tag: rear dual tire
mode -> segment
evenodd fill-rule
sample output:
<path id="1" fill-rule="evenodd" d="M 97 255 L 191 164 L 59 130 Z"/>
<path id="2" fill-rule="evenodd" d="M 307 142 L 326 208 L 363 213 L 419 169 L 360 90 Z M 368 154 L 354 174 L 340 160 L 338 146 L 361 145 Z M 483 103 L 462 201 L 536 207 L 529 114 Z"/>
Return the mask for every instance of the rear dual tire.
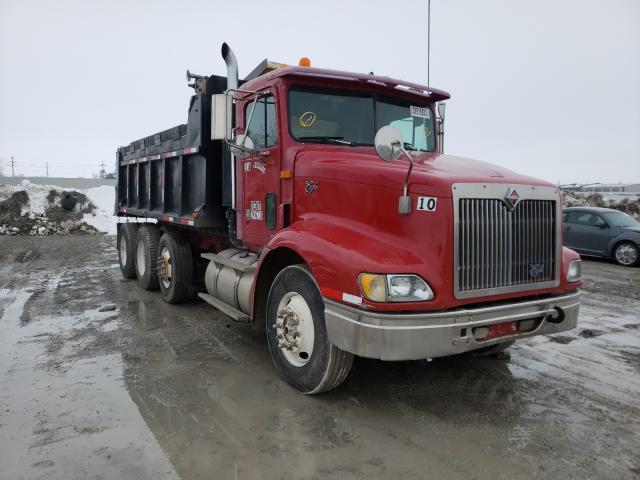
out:
<path id="1" fill-rule="evenodd" d="M 286 382 L 296 389 L 306 394 L 316 394 L 334 389 L 344 382 L 350 372 L 353 362 L 353 355 L 338 348 L 329 342 L 324 319 L 324 303 L 317 285 L 310 272 L 303 265 L 295 265 L 284 268 L 276 277 L 269 292 L 266 320 L 267 342 L 275 367 Z"/>
<path id="2" fill-rule="evenodd" d="M 160 235 L 158 230 L 155 226 L 145 225 L 138 229 L 136 240 L 136 257 L 135 266 L 137 281 L 141 288 L 148 290 L 158 290 L 158 283 L 157 264 L 159 239 Z"/>
<path id="3" fill-rule="evenodd" d="M 157 253 L 157 266 L 158 282 L 161 294 L 164 300 L 173 304 L 182 303 L 192 298 L 193 292 L 193 259 L 191 247 L 182 234 L 176 232 L 168 233 L 162 235 L 159 241 Z"/>
<path id="4" fill-rule="evenodd" d="M 117 246 L 119 257 L 119 263 L 121 272 L 124 278 L 132 279 L 136 278 L 136 268 L 135 264 L 136 258 L 136 249 L 138 225 L 131 223 L 125 223 L 120 225 L 118 233 Z"/>
<path id="5" fill-rule="evenodd" d="M 121 224 L 118 234 L 117 245 L 121 272 L 124 278 L 132 279 L 136 278 L 141 288 L 148 290 L 155 290 L 159 288 L 163 299 L 169 303 L 181 303 L 192 298 L 193 292 L 193 279 L 194 265 L 191 247 L 183 235 L 178 232 L 167 232 L 161 235 L 157 227 L 150 225 L 139 226 L 133 223 Z"/>

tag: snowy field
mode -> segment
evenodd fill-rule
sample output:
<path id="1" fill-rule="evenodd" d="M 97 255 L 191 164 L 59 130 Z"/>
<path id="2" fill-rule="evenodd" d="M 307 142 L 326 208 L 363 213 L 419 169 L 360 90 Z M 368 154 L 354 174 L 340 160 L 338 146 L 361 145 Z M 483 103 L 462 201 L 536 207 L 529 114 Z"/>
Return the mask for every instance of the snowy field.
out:
<path id="1" fill-rule="evenodd" d="M 116 235 L 116 218 L 114 214 L 115 190 L 114 186 L 101 186 L 88 189 L 75 189 L 63 188 L 52 185 L 37 185 L 25 180 L 19 185 L 0 185 L 0 204 L 5 204 L 6 215 L 10 214 L 10 207 L 19 207 L 19 215 L 24 219 L 38 220 L 39 224 L 45 224 L 54 222 L 52 214 L 58 212 L 57 219 L 60 223 L 64 222 L 59 205 L 64 192 L 72 192 L 78 199 L 78 204 L 69 213 L 70 218 L 79 223 L 84 223 L 94 228 L 98 231 L 111 235 Z M 28 198 L 24 198 L 20 192 L 25 192 Z M 12 204 L 7 203 L 13 200 Z"/>

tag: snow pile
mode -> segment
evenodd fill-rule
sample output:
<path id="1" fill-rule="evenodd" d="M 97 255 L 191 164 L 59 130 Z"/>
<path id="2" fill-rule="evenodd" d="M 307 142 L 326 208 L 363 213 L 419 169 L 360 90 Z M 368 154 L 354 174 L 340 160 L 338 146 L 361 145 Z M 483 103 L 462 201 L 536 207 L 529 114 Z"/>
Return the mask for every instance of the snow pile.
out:
<path id="1" fill-rule="evenodd" d="M 115 199 L 115 187 L 104 186 L 83 190 L 69 190 L 51 185 L 37 185 L 25 180 L 19 186 L 0 185 L 0 235 L 36 235 L 41 236 L 55 234 L 84 233 L 94 233 L 103 232 L 109 234 L 116 234 L 116 219 L 113 215 L 113 207 Z"/>
<path id="2" fill-rule="evenodd" d="M 110 235 L 116 235 L 117 219 L 113 214 L 115 202 L 115 187 L 106 185 L 89 189 L 83 192 L 95 207 L 94 211 L 90 214 L 83 215 L 83 221 L 95 228 L 99 231 L 104 232 Z"/>
<path id="3" fill-rule="evenodd" d="M 605 194 L 586 192 L 563 192 L 563 207 L 585 206 L 610 208 L 622 211 L 629 214 L 640 221 L 640 196 L 636 195 L 612 194 Z"/>

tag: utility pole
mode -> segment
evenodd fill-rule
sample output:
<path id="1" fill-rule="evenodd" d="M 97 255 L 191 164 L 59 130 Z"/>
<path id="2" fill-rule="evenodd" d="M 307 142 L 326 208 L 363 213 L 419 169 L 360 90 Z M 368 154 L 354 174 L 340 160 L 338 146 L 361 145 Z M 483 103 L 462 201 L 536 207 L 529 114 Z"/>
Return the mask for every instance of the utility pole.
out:
<path id="1" fill-rule="evenodd" d="M 427 86 L 430 87 L 430 22 L 431 0 L 428 0 L 427 3 Z"/>
<path id="2" fill-rule="evenodd" d="M 46 177 L 49 177 L 48 162 L 46 162 Z"/>
<path id="3" fill-rule="evenodd" d="M 15 177 L 14 166 L 14 158 L 15 157 L 11 156 L 11 165 L 12 173 L 12 177 Z"/>
<path id="4" fill-rule="evenodd" d="M 101 169 L 99 175 L 100 178 L 105 178 L 106 174 L 105 168 L 105 164 L 103 160 L 100 165 L 101 167 Z"/>

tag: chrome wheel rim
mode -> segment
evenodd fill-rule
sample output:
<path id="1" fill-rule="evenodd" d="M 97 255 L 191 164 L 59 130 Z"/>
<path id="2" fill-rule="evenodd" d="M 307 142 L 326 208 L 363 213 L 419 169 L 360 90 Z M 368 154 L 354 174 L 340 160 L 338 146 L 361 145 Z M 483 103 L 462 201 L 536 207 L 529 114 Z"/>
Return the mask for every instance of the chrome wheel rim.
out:
<path id="1" fill-rule="evenodd" d="M 127 250 L 126 239 L 126 235 L 122 234 L 120 238 L 119 256 L 120 258 L 121 265 L 126 265 L 126 254 Z"/>
<path id="2" fill-rule="evenodd" d="M 169 288 L 171 284 L 172 272 L 171 255 L 169 251 L 166 247 L 162 248 L 159 258 L 159 269 L 158 275 L 162 285 L 165 289 Z"/>
<path id="3" fill-rule="evenodd" d="M 638 256 L 638 249 L 630 244 L 622 244 L 616 248 L 615 256 L 618 262 L 624 265 L 631 265 L 637 260 Z"/>
<path id="4" fill-rule="evenodd" d="M 292 366 L 301 367 L 309 362 L 313 353 L 314 343 L 315 338 L 313 316 L 309 307 L 303 296 L 296 292 L 289 292 L 283 296 L 278 305 L 276 322 L 274 326 L 276 330 L 276 340 L 285 358 Z"/>
<path id="5" fill-rule="evenodd" d="M 144 243 L 141 239 L 137 244 L 136 251 L 136 266 L 139 276 L 144 276 L 146 269 L 146 257 L 144 247 Z"/>

